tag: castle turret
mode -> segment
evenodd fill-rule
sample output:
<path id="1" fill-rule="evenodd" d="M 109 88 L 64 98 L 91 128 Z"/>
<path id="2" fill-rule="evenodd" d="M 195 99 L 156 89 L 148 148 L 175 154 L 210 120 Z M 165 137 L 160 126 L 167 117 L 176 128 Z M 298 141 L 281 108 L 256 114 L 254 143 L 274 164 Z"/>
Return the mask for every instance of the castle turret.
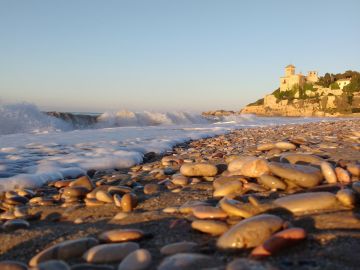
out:
<path id="1" fill-rule="evenodd" d="M 306 79 L 307 82 L 314 83 L 318 82 L 319 78 L 318 77 L 318 72 L 316 71 L 309 71 L 307 76 Z"/>
<path id="2" fill-rule="evenodd" d="M 292 76 L 290 75 L 295 75 L 295 66 L 291 64 L 285 67 L 285 77 Z"/>

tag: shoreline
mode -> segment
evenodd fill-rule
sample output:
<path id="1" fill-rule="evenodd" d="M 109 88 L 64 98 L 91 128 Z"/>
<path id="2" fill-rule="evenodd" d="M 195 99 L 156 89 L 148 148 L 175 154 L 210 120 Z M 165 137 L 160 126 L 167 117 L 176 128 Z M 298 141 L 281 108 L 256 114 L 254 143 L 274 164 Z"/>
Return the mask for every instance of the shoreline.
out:
<path id="1" fill-rule="evenodd" d="M 30 228 L 1 232 L 0 260 L 14 260 L 26 263 L 40 251 L 47 247 L 68 240 L 84 237 L 98 237 L 100 233 L 111 229 L 128 228 L 141 229 L 146 235 L 138 241 L 141 247 L 146 249 L 153 255 L 149 269 L 156 269 L 166 256 L 159 253 L 160 248 L 167 244 L 185 240 L 198 243 L 197 252 L 212 257 L 215 269 L 222 269 L 235 258 L 248 258 L 249 250 L 238 250 L 236 254 L 225 252 L 216 247 L 216 242 L 219 237 L 201 233 L 191 228 L 191 223 L 196 219 L 191 213 L 185 214 L 179 212 L 179 207 L 190 201 L 201 201 L 215 207 L 220 199 L 213 196 L 213 180 L 227 175 L 222 171 L 227 160 L 234 154 L 262 157 L 269 161 L 278 160 L 281 154 L 295 152 L 312 154 L 327 160 L 332 164 L 340 166 L 342 162 L 357 162 L 360 158 L 358 148 L 359 138 L 350 132 L 359 130 L 360 120 L 348 119 L 325 122 L 244 128 L 213 137 L 191 141 L 174 146 L 171 152 L 153 156 L 149 160 L 128 170 L 110 170 L 95 173 L 91 181 L 98 186 L 126 186 L 137 196 L 138 206 L 126 213 L 113 203 L 104 203 L 91 200 L 94 206 L 86 205 L 83 197 L 67 197 L 65 202 L 61 199 L 60 190 L 67 187 L 69 181 L 59 181 L 34 190 L 35 194 L 28 197 L 48 198 L 30 206 L 24 219 L 29 218 Z M 342 187 L 351 187 L 352 183 L 332 184 L 321 184 L 317 187 L 309 188 L 297 188 L 285 191 L 271 191 L 258 184 L 254 177 L 246 177 L 249 186 L 254 188 L 235 196 L 248 209 L 258 213 L 274 213 L 288 222 L 307 231 L 308 238 L 296 246 L 260 262 L 261 266 L 268 270 L 271 264 L 276 269 L 306 269 L 323 268 L 330 269 L 356 269 L 358 263 L 355 252 L 360 245 L 356 239 L 360 237 L 359 209 L 355 206 L 351 207 L 335 206 L 329 209 L 298 215 L 266 209 L 273 199 L 293 193 L 326 190 L 335 193 Z M 181 165 L 190 160 L 215 164 L 220 171 L 214 176 L 181 178 L 174 181 Z M 262 143 L 280 141 L 291 141 L 300 137 L 307 138 L 307 142 L 301 144 L 299 139 L 296 150 L 280 151 L 276 150 L 262 151 L 256 150 L 256 146 Z M 264 209 L 260 211 L 255 209 L 249 201 L 249 194 L 255 197 L 261 204 Z M 65 260 L 69 265 L 84 263 L 83 259 L 79 257 Z M 243 218 L 234 217 L 226 219 L 228 226 L 238 223 Z M 116 221 L 112 218 L 119 213 L 123 213 L 124 218 Z M 338 253 L 347 255 L 346 263 L 337 256 Z M 114 269 L 118 262 L 104 264 L 114 267 L 105 269 Z M 167 160 L 164 156 L 174 156 Z M 353 176 L 354 181 L 359 179 Z M 164 209 L 169 209 L 165 214 Z"/>

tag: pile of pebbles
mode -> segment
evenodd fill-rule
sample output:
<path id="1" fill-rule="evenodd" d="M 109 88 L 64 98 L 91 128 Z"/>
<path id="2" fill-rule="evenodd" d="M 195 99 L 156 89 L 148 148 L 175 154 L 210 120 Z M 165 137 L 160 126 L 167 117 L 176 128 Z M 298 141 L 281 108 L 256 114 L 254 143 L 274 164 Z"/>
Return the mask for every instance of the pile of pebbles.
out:
<path id="1" fill-rule="evenodd" d="M 355 209 L 360 199 L 360 166 L 358 162 L 360 145 L 360 120 L 343 121 L 238 130 L 228 134 L 196 141 L 175 147 L 172 152 L 157 160 L 133 167 L 126 171 L 92 171 L 75 179 L 60 179 L 38 189 L 18 189 L 1 193 L 1 234 L 13 234 L 20 230 L 32 230 L 34 221 L 42 220 L 41 209 L 45 207 L 68 209 L 78 208 L 82 209 L 112 207 L 119 209 L 112 219 L 121 222 L 131 215 L 141 215 L 146 209 L 147 202 L 168 194 L 184 198 L 189 195 L 192 199 L 175 205 L 167 205 L 158 210 L 164 215 L 189 223 L 192 231 L 214 240 L 214 248 L 204 252 L 197 240 L 173 242 L 158 247 L 161 259 L 158 263 L 151 250 L 146 248 L 146 242 L 152 235 L 146 229 L 137 229 L 128 224 L 126 228 L 121 227 L 76 239 L 67 240 L 45 247 L 27 262 L 13 261 L 0 261 L 0 269 L 131 269 L 135 270 L 148 269 L 170 270 L 183 269 L 278 269 L 268 260 L 292 247 L 305 242 L 311 233 L 304 228 L 292 224 L 294 217 L 316 213 L 326 213 L 335 210 L 349 211 Z M 47 216 L 55 222 L 66 218 L 63 214 Z M 72 221 L 74 226 L 87 222 L 80 217 Z M 205 190 L 206 197 L 196 197 L 196 190 Z M 234 255 L 241 251 L 245 255 L 240 258 Z M 217 254 L 231 254 L 223 257 Z M 147 155 L 156 157 L 155 153 Z"/>

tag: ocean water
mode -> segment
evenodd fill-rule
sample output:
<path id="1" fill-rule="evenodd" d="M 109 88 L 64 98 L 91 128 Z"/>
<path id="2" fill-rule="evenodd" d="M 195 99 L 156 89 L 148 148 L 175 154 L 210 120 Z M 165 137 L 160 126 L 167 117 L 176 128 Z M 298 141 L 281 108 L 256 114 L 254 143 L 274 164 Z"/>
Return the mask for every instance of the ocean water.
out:
<path id="1" fill-rule="evenodd" d="M 128 111 L 106 112 L 100 115 L 97 124 L 81 129 L 76 129 L 69 123 L 60 119 L 43 114 L 36 106 L 27 104 L 0 105 L 0 190 L 7 190 L 20 187 L 30 187 L 39 186 L 47 182 L 85 174 L 88 169 L 126 168 L 142 162 L 144 154 L 148 152 L 164 153 L 177 144 L 183 142 L 223 134 L 241 128 L 319 121 L 326 121 L 326 119 L 316 118 L 304 118 L 258 117 L 251 115 L 241 115 L 208 119 L 198 114 L 183 112 L 170 112 L 166 113 L 152 112 L 132 112 Z"/>

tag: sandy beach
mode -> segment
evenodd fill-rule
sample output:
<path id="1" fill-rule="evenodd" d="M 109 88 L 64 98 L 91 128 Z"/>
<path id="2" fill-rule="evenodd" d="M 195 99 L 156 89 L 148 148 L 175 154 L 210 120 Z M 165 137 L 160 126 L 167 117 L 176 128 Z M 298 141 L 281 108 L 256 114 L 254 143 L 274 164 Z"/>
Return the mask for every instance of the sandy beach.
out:
<path id="1" fill-rule="evenodd" d="M 135 269 L 329 269 L 358 269 L 360 245 L 360 218 L 358 204 L 360 196 L 359 166 L 360 152 L 360 119 L 340 121 L 239 129 L 227 134 L 178 145 L 164 156 L 148 153 L 143 164 L 124 170 L 89 171 L 89 177 L 57 181 L 37 189 L 14 190 L 2 194 L 1 207 L 0 260 L 13 261 L 0 264 L 0 269 L 25 269 L 28 264 L 36 269 L 111 269 L 130 269 L 129 264 Z M 136 242 L 132 247 L 106 250 L 107 255 L 96 260 L 96 251 L 85 252 L 94 246 L 115 242 Z M 290 233 L 274 246 L 271 242 L 274 234 L 295 228 L 304 234 L 297 238 Z M 88 238 L 86 247 L 81 245 L 75 249 L 70 244 L 61 246 L 65 241 Z M 60 244 L 59 248 L 42 256 L 36 255 L 45 249 Z M 264 218 L 266 232 L 253 217 Z M 147 250 L 131 257 L 125 257 L 139 248 Z M 245 221 L 250 222 L 251 232 L 240 226 Z M 187 242 L 171 247 L 164 246 L 183 241 Z M 120 230 L 108 235 L 103 233 L 113 229 Z M 281 222 L 279 226 L 273 225 L 272 219 Z M 54 260 L 47 266 L 40 266 L 49 260 Z M 309 194 L 305 199 L 297 194 Z M 302 164 L 298 168 L 290 163 Z M 118 267 L 121 261 L 128 263 Z M 57 264 L 62 268 L 50 268 Z"/>

